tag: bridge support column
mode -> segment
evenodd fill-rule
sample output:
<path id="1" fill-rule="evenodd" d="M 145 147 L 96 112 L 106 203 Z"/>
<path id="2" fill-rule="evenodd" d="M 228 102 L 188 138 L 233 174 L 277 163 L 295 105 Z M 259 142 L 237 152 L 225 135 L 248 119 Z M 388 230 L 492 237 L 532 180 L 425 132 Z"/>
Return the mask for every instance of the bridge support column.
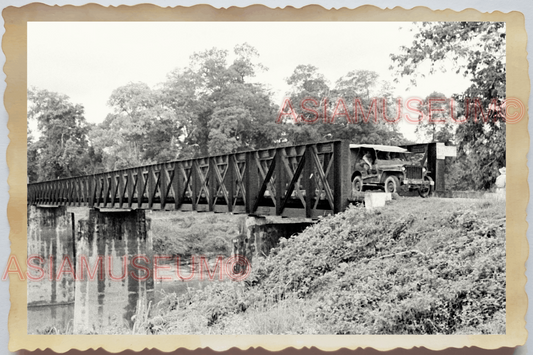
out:
<path id="1" fill-rule="evenodd" d="M 138 308 L 147 309 L 154 296 L 152 239 L 150 229 L 150 220 L 146 218 L 144 210 L 111 210 L 107 212 L 91 209 L 88 218 L 78 221 L 76 241 L 77 255 L 77 267 L 84 276 L 76 281 L 76 292 L 74 330 L 77 334 L 95 331 L 100 334 L 116 331 L 117 328 L 132 328 L 135 322 L 134 316 Z M 86 272 L 88 264 L 90 271 Z"/>
<path id="2" fill-rule="evenodd" d="M 254 256 L 267 256 L 272 248 L 278 247 L 280 238 L 289 238 L 293 235 L 301 232 L 310 225 L 315 224 L 314 220 L 302 218 L 284 218 L 275 216 L 263 217 L 248 216 L 243 221 L 242 235 L 238 238 L 234 239 L 233 254 L 238 254 L 244 256 L 251 263 Z"/>
<path id="3" fill-rule="evenodd" d="M 41 267 L 44 273 L 42 279 L 37 281 L 28 280 L 27 287 L 28 333 L 31 334 L 37 331 L 52 327 L 61 328 L 73 315 L 74 289 L 75 285 L 72 273 L 61 273 L 58 279 L 58 272 L 71 270 L 67 264 L 62 264 L 65 259 L 69 260 L 73 266 L 75 253 L 74 244 L 74 223 L 73 214 L 66 211 L 66 207 L 48 207 L 28 206 L 27 233 L 27 252 L 32 264 Z M 39 277 L 39 273 L 31 271 L 32 276 Z M 42 258 L 43 263 L 38 262 L 38 258 Z"/>

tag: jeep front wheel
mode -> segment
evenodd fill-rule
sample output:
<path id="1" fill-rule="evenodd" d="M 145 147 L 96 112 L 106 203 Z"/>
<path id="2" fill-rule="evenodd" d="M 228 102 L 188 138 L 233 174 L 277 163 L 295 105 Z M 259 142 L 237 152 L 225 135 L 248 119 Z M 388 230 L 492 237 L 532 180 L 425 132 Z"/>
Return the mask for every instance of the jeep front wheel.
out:
<path id="1" fill-rule="evenodd" d="M 424 198 L 428 197 L 432 195 L 434 186 L 433 185 L 433 179 L 429 176 L 425 176 L 423 181 L 429 184 L 419 188 L 418 192 L 421 197 Z"/>
<path id="2" fill-rule="evenodd" d="M 357 176 L 353 179 L 352 184 L 352 194 L 354 194 L 354 195 L 363 191 L 363 181 L 361 177 L 359 176 Z"/>
<path id="3" fill-rule="evenodd" d="M 385 191 L 385 192 L 390 193 L 397 193 L 399 189 L 400 185 L 400 183 L 397 177 L 393 175 L 387 177 L 384 183 Z"/>

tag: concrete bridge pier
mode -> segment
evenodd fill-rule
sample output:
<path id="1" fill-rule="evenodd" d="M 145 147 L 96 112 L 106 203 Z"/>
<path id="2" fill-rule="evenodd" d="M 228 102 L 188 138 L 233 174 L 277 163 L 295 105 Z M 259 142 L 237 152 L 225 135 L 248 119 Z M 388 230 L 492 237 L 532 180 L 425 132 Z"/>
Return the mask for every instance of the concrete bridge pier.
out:
<path id="1" fill-rule="evenodd" d="M 40 280 L 27 280 L 27 297 L 28 333 L 33 335 L 37 331 L 53 327 L 59 328 L 73 318 L 74 289 L 75 285 L 73 273 L 62 273 L 58 281 L 58 273 L 61 268 L 64 259 L 68 258 L 73 263 L 75 257 L 74 232 L 74 218 L 72 213 L 68 213 L 65 206 L 28 206 L 27 213 L 27 251 L 31 264 L 41 268 L 41 273 L 35 268 L 28 270 L 33 277 L 43 276 Z M 64 265 L 63 271 L 69 271 L 68 265 Z"/>
<path id="2" fill-rule="evenodd" d="M 248 216 L 243 219 L 241 223 L 241 235 L 233 240 L 233 254 L 241 255 L 247 258 L 250 263 L 255 256 L 266 256 L 270 254 L 271 249 L 277 247 L 281 238 L 289 238 L 293 235 L 301 232 L 310 225 L 314 224 L 317 221 L 307 218 L 284 218 L 277 216 L 260 217 L 256 216 Z"/>
<path id="3" fill-rule="evenodd" d="M 88 219 L 82 219 L 78 222 L 76 240 L 77 259 L 76 268 L 84 273 L 84 278 L 78 277 L 76 284 L 74 327 L 75 333 L 96 332 L 100 334 L 124 327 L 133 328 L 137 307 L 147 310 L 148 306 L 154 300 L 153 263 L 153 253 L 150 220 L 146 218 L 144 210 L 90 209 Z M 84 264 L 88 264 L 91 271 L 87 272 L 87 268 Z M 97 270 L 94 265 L 99 265 Z"/>

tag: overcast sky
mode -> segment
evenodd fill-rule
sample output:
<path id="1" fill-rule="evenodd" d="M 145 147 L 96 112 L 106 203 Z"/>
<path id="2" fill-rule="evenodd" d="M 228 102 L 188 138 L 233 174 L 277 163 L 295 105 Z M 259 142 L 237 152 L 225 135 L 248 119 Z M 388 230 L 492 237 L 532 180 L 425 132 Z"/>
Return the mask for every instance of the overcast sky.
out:
<path id="1" fill-rule="evenodd" d="M 102 122 L 111 109 L 106 103 L 113 90 L 130 82 L 143 82 L 152 87 L 166 80 L 166 75 L 174 69 L 188 66 L 190 54 L 215 47 L 231 51 L 236 45 L 246 42 L 257 49 L 260 55 L 259 62 L 270 69 L 266 72 L 258 75 L 256 80 L 269 85 L 275 94 L 274 99 L 279 106 L 288 88 L 285 81 L 299 64 L 310 64 L 316 66 L 332 84 L 340 77 L 352 70 L 371 70 L 377 72 L 382 80 L 393 81 L 394 77 L 389 68 L 391 64 L 390 53 L 399 53 L 399 47 L 413 42 L 412 22 L 386 22 L 29 22 L 28 27 L 28 85 L 65 94 L 70 97 L 71 102 L 84 105 L 87 121 L 95 123 Z M 419 80 L 416 87 L 411 86 L 408 79 L 404 79 L 395 85 L 395 95 L 404 98 L 415 96 L 424 98 L 433 91 L 443 92 L 446 96 L 464 91 L 469 85 L 469 80 L 449 70 L 446 74 L 439 73 Z M 402 132 L 413 139 L 414 126 L 402 128 Z"/>

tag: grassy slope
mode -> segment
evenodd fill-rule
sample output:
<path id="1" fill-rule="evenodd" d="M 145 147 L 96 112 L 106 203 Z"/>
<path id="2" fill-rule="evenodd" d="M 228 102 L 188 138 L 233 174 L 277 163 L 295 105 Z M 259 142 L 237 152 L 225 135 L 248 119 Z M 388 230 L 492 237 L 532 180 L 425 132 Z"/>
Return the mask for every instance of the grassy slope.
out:
<path id="1" fill-rule="evenodd" d="M 505 203 L 487 200 L 401 199 L 382 209 L 369 212 L 361 208 L 351 208 L 344 213 L 323 220 L 297 236 L 285 241 L 267 258 L 254 260 L 253 271 L 246 283 L 218 283 L 181 296 L 168 295 L 147 325 L 147 331 L 153 333 L 292 334 L 306 333 L 349 334 L 456 334 L 505 333 Z"/>

